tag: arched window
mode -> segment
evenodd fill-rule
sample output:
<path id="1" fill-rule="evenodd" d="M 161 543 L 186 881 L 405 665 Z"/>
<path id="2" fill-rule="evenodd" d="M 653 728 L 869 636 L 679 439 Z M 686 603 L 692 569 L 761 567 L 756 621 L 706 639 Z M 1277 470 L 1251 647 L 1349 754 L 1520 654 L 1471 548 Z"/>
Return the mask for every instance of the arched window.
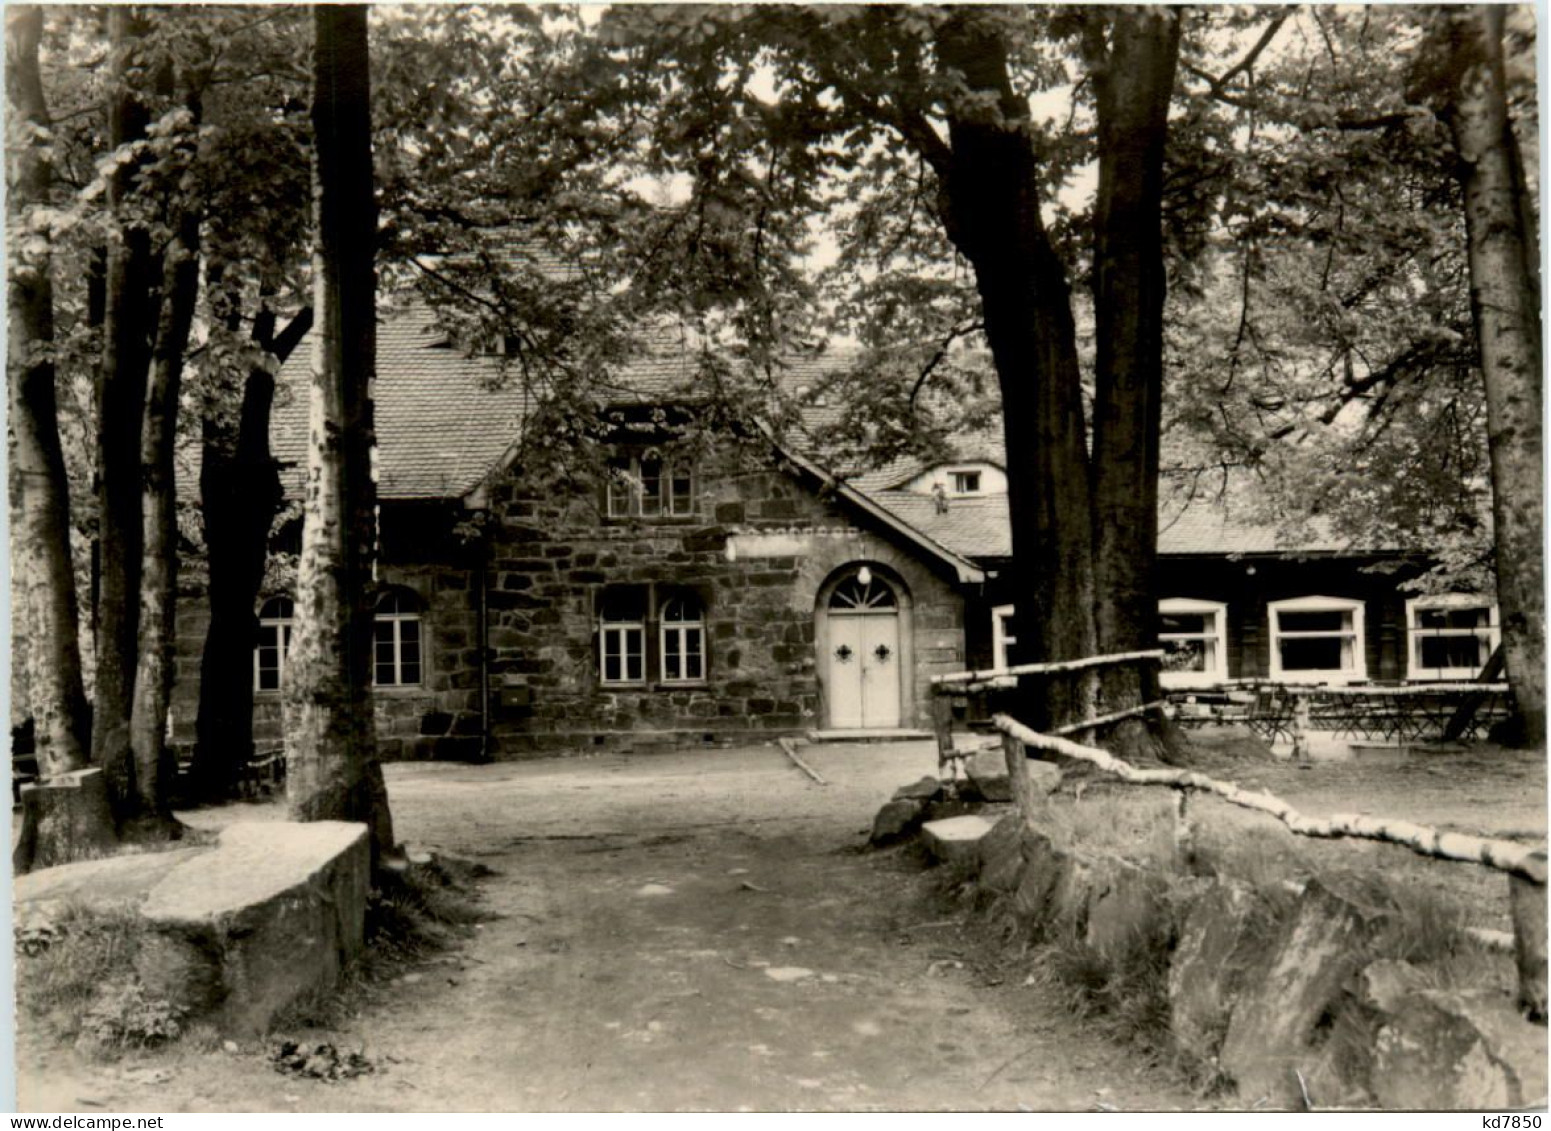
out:
<path id="1" fill-rule="evenodd" d="M 419 603 L 412 593 L 399 589 L 390 589 L 380 596 L 375 608 L 374 665 L 374 681 L 377 686 L 416 686 L 422 682 L 422 635 Z"/>
<path id="2" fill-rule="evenodd" d="M 886 583 L 874 575 L 868 567 L 864 566 L 837 586 L 829 599 L 829 607 L 832 612 L 845 613 L 857 613 L 891 611 L 897 608 L 898 602 L 893 589 Z"/>
<path id="3" fill-rule="evenodd" d="M 692 596 L 683 595 L 670 598 L 662 605 L 660 619 L 660 651 L 662 667 L 661 677 L 664 683 L 681 683 L 702 682 L 705 677 L 704 638 L 704 614 L 699 601 Z"/>
<path id="4" fill-rule="evenodd" d="M 257 691 L 278 691 L 281 687 L 286 658 L 291 638 L 294 613 L 293 601 L 285 597 L 274 597 L 265 602 L 259 611 L 259 633 L 254 655 L 254 686 Z"/>

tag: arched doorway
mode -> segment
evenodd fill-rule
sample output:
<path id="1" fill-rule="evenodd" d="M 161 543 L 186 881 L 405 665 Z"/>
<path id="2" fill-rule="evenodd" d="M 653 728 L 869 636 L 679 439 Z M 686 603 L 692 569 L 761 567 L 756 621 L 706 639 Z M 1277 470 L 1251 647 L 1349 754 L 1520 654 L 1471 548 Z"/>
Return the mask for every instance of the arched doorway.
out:
<path id="1" fill-rule="evenodd" d="M 900 727 L 904 711 L 904 686 L 909 673 L 903 644 L 902 611 L 907 608 L 907 597 L 899 580 L 882 576 L 876 567 L 860 564 L 846 568 L 820 592 L 819 661 L 826 693 L 828 724 L 832 729 L 887 729 Z"/>

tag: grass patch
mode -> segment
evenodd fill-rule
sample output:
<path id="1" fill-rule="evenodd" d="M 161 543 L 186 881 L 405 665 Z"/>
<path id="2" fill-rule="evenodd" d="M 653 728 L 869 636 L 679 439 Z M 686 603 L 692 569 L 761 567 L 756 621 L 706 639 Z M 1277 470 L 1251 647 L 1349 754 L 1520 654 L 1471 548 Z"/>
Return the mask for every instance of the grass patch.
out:
<path id="1" fill-rule="evenodd" d="M 16 932 L 18 1026 L 48 1043 L 73 1044 L 86 1053 L 108 1059 L 130 1049 L 156 1047 L 175 1041 L 184 1033 L 183 1011 L 165 999 L 149 996 L 134 973 L 134 963 L 147 929 L 133 908 L 89 908 L 69 901 L 46 907 L 36 907 Z"/>
<path id="2" fill-rule="evenodd" d="M 365 932 L 370 955 L 378 960 L 413 959 L 444 948 L 469 935 L 474 925 L 490 917 L 479 905 L 471 871 L 433 858 L 426 864 L 411 864 L 403 873 L 383 873 L 368 901 Z"/>
<path id="3" fill-rule="evenodd" d="M 50 905 L 32 905 L 15 929 L 18 1029 L 43 1045 L 72 1045 L 98 1059 L 112 1059 L 131 1050 L 154 1049 L 180 1042 L 198 1052 L 219 1046 L 219 1036 L 210 1024 L 190 1020 L 170 1001 L 149 995 L 133 970 L 149 929 L 132 905 L 102 909 L 64 900 Z M 471 934 L 474 924 L 491 916 L 479 906 L 475 880 L 490 872 L 481 865 L 434 859 L 380 879 L 368 899 L 365 955 L 345 969 L 334 989 L 302 998 L 283 1013 L 276 1028 L 336 1024 L 355 1009 L 366 984 L 388 980 L 408 964 L 449 947 Z"/>

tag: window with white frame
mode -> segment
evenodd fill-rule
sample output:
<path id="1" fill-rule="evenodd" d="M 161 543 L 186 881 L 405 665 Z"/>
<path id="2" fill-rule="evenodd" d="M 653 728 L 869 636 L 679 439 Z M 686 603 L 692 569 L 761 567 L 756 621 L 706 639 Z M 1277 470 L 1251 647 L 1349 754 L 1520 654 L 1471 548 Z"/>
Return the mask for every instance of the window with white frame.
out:
<path id="1" fill-rule="evenodd" d="M 1471 680 L 1477 677 L 1500 642 L 1500 626 L 1496 604 L 1478 595 L 1449 594 L 1408 599 L 1406 606 L 1408 645 L 1407 679 L 1416 680 Z"/>
<path id="2" fill-rule="evenodd" d="M 1159 601 L 1159 620 L 1158 641 L 1165 654 L 1160 665 L 1160 683 L 1164 688 L 1209 686 L 1224 682 L 1228 677 L 1226 637 L 1226 604 L 1185 598 L 1170 598 Z"/>
<path id="3" fill-rule="evenodd" d="M 1270 669 L 1272 678 L 1294 682 L 1318 682 L 1341 683 L 1367 679 L 1364 643 L 1364 609 L 1361 601 L 1338 597 L 1310 596 L 1271 602 L 1268 606 L 1271 637 Z"/>
<path id="4" fill-rule="evenodd" d="M 699 601 L 692 596 L 675 596 L 664 603 L 661 610 L 659 631 L 661 670 L 661 678 L 664 683 L 695 683 L 703 681 L 705 677 L 704 636 L 704 617 Z"/>
<path id="5" fill-rule="evenodd" d="M 374 681 L 377 687 L 418 686 L 422 681 L 422 626 L 419 603 L 411 592 L 391 588 L 379 597 L 375 610 L 374 633 Z"/>
<path id="6" fill-rule="evenodd" d="M 994 607 L 991 611 L 992 615 L 992 640 L 994 664 L 997 670 L 1004 670 L 1012 666 L 1010 650 L 1016 643 L 1016 637 L 1012 631 L 1015 607 L 1009 604 Z"/>
<path id="7" fill-rule="evenodd" d="M 259 633 L 254 655 L 254 688 L 260 692 L 280 690 L 288 651 L 291 639 L 294 610 L 293 602 L 287 597 L 274 597 L 265 602 L 259 612 Z"/>
<path id="8" fill-rule="evenodd" d="M 605 685 L 623 685 L 644 683 L 646 679 L 646 590 L 633 588 L 612 591 L 605 595 L 599 610 L 600 658 L 600 680 Z"/>
<path id="9" fill-rule="evenodd" d="M 970 469 L 950 470 L 949 475 L 952 493 L 956 495 L 977 495 L 982 493 L 982 473 L 978 470 Z"/>
<path id="10" fill-rule="evenodd" d="M 695 476 L 689 464 L 664 460 L 657 452 L 649 452 L 639 455 L 623 456 L 610 460 L 606 504 L 608 517 L 676 518 L 692 516 L 695 512 Z"/>

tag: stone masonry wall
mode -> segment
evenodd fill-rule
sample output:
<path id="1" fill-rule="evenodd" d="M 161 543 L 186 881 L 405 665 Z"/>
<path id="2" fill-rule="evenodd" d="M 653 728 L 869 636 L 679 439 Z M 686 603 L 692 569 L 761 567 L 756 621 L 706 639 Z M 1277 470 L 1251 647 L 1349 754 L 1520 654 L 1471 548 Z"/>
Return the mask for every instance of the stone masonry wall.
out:
<path id="1" fill-rule="evenodd" d="M 483 753 L 480 693 L 478 571 L 444 539 L 426 535 L 424 518 L 401 519 L 390 506 L 383 509 L 384 562 L 379 569 L 379 585 L 413 592 L 421 610 L 422 678 L 418 686 L 376 688 L 374 695 L 379 757 L 384 760 L 415 759 L 479 759 Z M 210 617 L 202 595 L 180 596 L 177 613 L 176 672 L 172 706 L 172 743 L 187 756 L 195 743 L 201 654 Z M 278 749 L 283 743 L 281 694 L 275 690 L 254 695 L 254 744 L 259 751 Z M 415 561 L 415 550 L 427 551 L 426 560 Z"/>
<path id="2" fill-rule="evenodd" d="M 828 710 L 817 649 L 823 629 L 815 611 L 838 577 L 866 562 L 901 598 L 899 662 L 912 673 L 901 690 L 902 724 L 928 727 L 929 678 L 964 666 L 963 603 L 951 574 L 892 531 L 863 529 L 852 510 L 817 495 L 816 486 L 773 464 L 751 468 L 725 453 L 698 467 L 695 514 L 671 519 L 607 519 L 600 489 L 539 482 L 509 474 L 491 485 L 484 547 L 450 538 L 451 512 L 412 505 L 383 508 L 380 584 L 411 590 L 422 609 L 423 671 L 419 687 L 378 687 L 374 696 L 381 759 L 505 757 L 646 742 L 706 742 L 824 727 Z M 692 593 L 704 609 L 706 677 L 698 683 L 604 687 L 599 672 L 597 614 L 605 593 L 618 585 L 648 590 L 653 609 L 674 592 Z M 179 603 L 173 741 L 186 752 L 194 744 L 200 657 L 209 615 L 201 597 L 186 597 Z M 282 743 L 281 699 L 276 691 L 255 694 L 255 743 L 261 751 Z M 481 714 L 480 617 L 483 600 L 488 646 L 488 725 Z M 658 647 L 655 621 L 648 628 L 648 650 Z"/>
<path id="3" fill-rule="evenodd" d="M 496 756 L 637 742 L 650 737 L 709 742 L 738 735 L 819 727 L 825 724 L 823 681 L 815 655 L 815 607 L 822 588 L 843 567 L 866 562 L 903 592 L 901 663 L 914 662 L 914 676 L 901 699 L 905 725 L 926 725 L 929 676 L 961 667 L 963 656 L 962 603 L 950 580 L 923 563 L 921 552 L 881 533 L 860 530 L 854 517 L 788 472 L 772 466 L 749 469 L 727 454 L 697 468 L 697 501 L 693 517 L 672 519 L 613 519 L 605 517 L 601 491 L 508 478 L 493 487 L 488 552 L 492 711 Z M 597 615 L 605 590 L 616 585 L 649 586 L 657 603 L 674 590 L 693 592 L 704 608 L 707 673 L 701 685 L 602 686 L 599 673 Z M 655 647 L 655 628 L 648 626 L 648 649 Z"/>

